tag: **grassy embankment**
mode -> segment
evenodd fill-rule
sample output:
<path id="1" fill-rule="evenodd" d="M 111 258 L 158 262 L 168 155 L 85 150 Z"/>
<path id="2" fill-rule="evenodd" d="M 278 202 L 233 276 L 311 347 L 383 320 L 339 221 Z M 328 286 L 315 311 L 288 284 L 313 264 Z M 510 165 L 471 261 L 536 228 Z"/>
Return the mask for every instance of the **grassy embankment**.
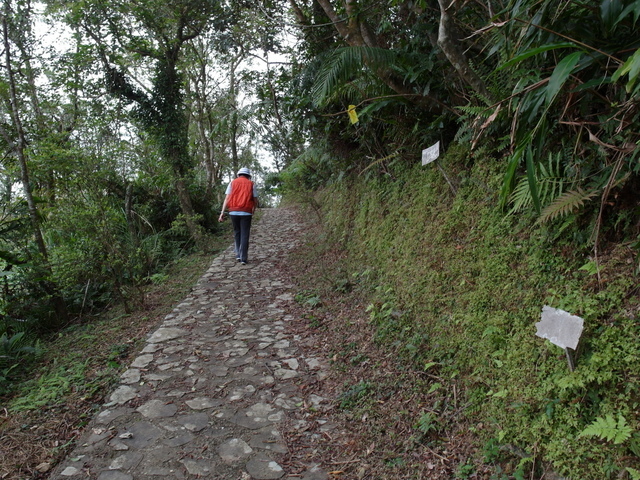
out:
<path id="1" fill-rule="evenodd" d="M 457 466 L 456 477 L 463 478 L 480 471 L 494 471 L 492 478 L 538 478 L 549 468 L 572 479 L 640 478 L 640 445 L 638 379 L 640 372 L 640 339 L 637 254 L 628 243 L 600 245 L 600 280 L 589 247 L 577 247 L 573 240 L 586 237 L 576 226 L 585 220 L 572 216 L 568 228 L 560 228 L 567 217 L 550 226 L 536 224 L 533 215 L 506 216 L 497 206 L 503 167 L 488 161 L 456 172 L 453 165 L 464 165 L 465 151 L 453 148 L 441 163 L 458 184 L 455 196 L 438 168 L 417 166 L 397 175 L 368 179 L 361 176 L 337 183 L 316 194 L 323 213 L 323 242 L 308 246 L 304 255 L 317 258 L 338 246 L 340 258 L 307 273 L 317 280 L 300 279 L 307 289 L 298 296 L 302 302 L 320 304 L 323 297 L 365 295 L 369 320 L 364 338 L 372 338 L 381 350 L 391 353 L 383 359 L 366 358 L 364 340 L 342 345 L 342 367 L 371 362 L 370 371 L 406 372 L 402 384 L 421 393 L 394 390 L 394 394 L 425 403 L 401 411 L 414 416 L 412 442 L 404 442 L 405 453 L 419 445 L 441 452 L 457 433 L 472 436 L 476 453 Z M 571 374 L 563 350 L 534 334 L 544 304 L 584 317 L 585 327 L 577 354 L 577 369 Z M 380 418 L 391 387 L 377 377 L 344 387 L 342 404 L 356 419 L 366 415 L 372 428 L 388 434 L 395 419 Z M 348 332 L 353 319 L 342 317 L 331 327 Z"/>

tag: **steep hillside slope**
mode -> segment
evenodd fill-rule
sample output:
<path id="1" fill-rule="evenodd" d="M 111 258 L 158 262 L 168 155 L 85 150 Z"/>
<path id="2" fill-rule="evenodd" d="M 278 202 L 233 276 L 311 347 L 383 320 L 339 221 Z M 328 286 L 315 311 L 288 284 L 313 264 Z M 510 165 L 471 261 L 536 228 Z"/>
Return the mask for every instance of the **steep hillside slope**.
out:
<path id="1" fill-rule="evenodd" d="M 476 443 L 475 454 L 456 473 L 462 479 L 493 464 L 493 478 L 550 478 L 550 471 L 575 479 L 640 478 L 640 448 L 638 378 L 640 370 L 640 338 L 637 251 L 630 244 L 601 242 L 597 266 L 583 240 L 589 229 L 578 216 L 550 226 L 537 224 L 535 218 L 525 215 L 506 215 L 496 204 L 503 168 L 489 161 L 454 172 L 452 165 L 463 165 L 464 152 L 452 148 L 440 167 L 420 166 L 390 175 L 367 178 L 366 174 L 341 180 L 318 193 L 315 198 L 324 233 L 315 237 L 304 254 L 325 264 L 304 284 L 316 286 L 305 295 L 309 304 L 324 297 L 365 297 L 369 319 L 364 336 L 390 355 L 372 368 L 393 373 L 399 364 L 416 373 L 414 385 L 425 403 L 415 419 L 413 440 L 439 452 L 453 431 L 453 420 L 462 415 Z M 543 305 L 562 309 L 584 318 L 585 328 L 577 351 L 575 372 L 569 370 L 564 350 L 535 335 Z M 369 397 L 368 409 L 381 393 L 369 384 L 348 408 L 356 408 Z M 341 251 L 339 261 L 325 262 L 318 252 Z M 350 318 L 338 318 L 328 328 L 349 328 Z M 355 368 L 361 361 L 343 363 L 341 368 Z M 354 345 L 351 357 L 356 358 L 359 345 Z M 443 172 L 456 181 L 448 185 Z M 354 385 L 344 390 L 347 397 Z"/>

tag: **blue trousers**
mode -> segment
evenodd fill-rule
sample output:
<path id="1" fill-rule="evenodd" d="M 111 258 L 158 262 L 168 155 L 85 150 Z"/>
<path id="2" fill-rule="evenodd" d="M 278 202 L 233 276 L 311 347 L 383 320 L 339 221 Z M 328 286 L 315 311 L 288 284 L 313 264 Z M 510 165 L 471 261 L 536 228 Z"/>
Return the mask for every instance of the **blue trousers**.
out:
<path id="1" fill-rule="evenodd" d="M 235 249 L 236 257 L 240 259 L 243 263 L 248 261 L 248 255 L 249 239 L 251 227 L 252 215 L 230 215 L 234 231 Z"/>

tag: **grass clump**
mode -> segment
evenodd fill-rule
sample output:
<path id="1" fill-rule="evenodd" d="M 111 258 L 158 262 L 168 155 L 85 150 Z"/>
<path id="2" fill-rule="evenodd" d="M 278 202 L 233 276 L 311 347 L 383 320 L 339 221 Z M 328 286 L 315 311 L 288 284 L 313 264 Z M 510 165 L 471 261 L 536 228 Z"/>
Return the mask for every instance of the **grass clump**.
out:
<path id="1" fill-rule="evenodd" d="M 60 403 L 71 391 L 80 389 L 84 390 L 88 387 L 85 377 L 87 371 L 88 361 L 75 358 L 74 361 L 65 361 L 63 365 L 54 365 L 49 370 L 42 373 L 38 378 L 27 381 L 22 386 L 24 394 L 18 397 L 10 404 L 10 412 L 32 411 L 44 407 L 53 407 Z"/>

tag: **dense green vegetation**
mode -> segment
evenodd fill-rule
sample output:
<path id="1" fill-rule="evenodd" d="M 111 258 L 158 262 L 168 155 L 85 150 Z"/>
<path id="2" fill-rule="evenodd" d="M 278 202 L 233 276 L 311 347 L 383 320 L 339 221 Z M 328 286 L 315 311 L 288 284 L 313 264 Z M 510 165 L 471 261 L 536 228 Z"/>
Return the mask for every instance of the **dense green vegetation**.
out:
<path id="1" fill-rule="evenodd" d="M 210 252 L 220 228 L 216 221 L 227 181 L 242 165 L 252 168 L 258 181 L 265 170 L 259 162 L 256 138 L 260 125 L 249 120 L 248 112 L 257 109 L 253 92 L 269 74 L 254 63 L 267 64 L 267 54 L 282 51 L 283 30 L 275 28 L 278 14 L 271 19 L 254 17 L 249 5 L 213 1 L 143 2 L 4 1 L 0 12 L 2 47 L 0 146 L 3 152 L 0 162 L 0 394 L 11 393 L 16 381 L 28 378 L 30 366 L 47 350 L 57 333 L 92 322 L 101 312 L 121 304 L 128 314 L 144 305 L 148 287 L 166 274 L 167 265 L 192 252 Z M 250 60 L 259 55 L 265 56 L 260 62 Z"/>

